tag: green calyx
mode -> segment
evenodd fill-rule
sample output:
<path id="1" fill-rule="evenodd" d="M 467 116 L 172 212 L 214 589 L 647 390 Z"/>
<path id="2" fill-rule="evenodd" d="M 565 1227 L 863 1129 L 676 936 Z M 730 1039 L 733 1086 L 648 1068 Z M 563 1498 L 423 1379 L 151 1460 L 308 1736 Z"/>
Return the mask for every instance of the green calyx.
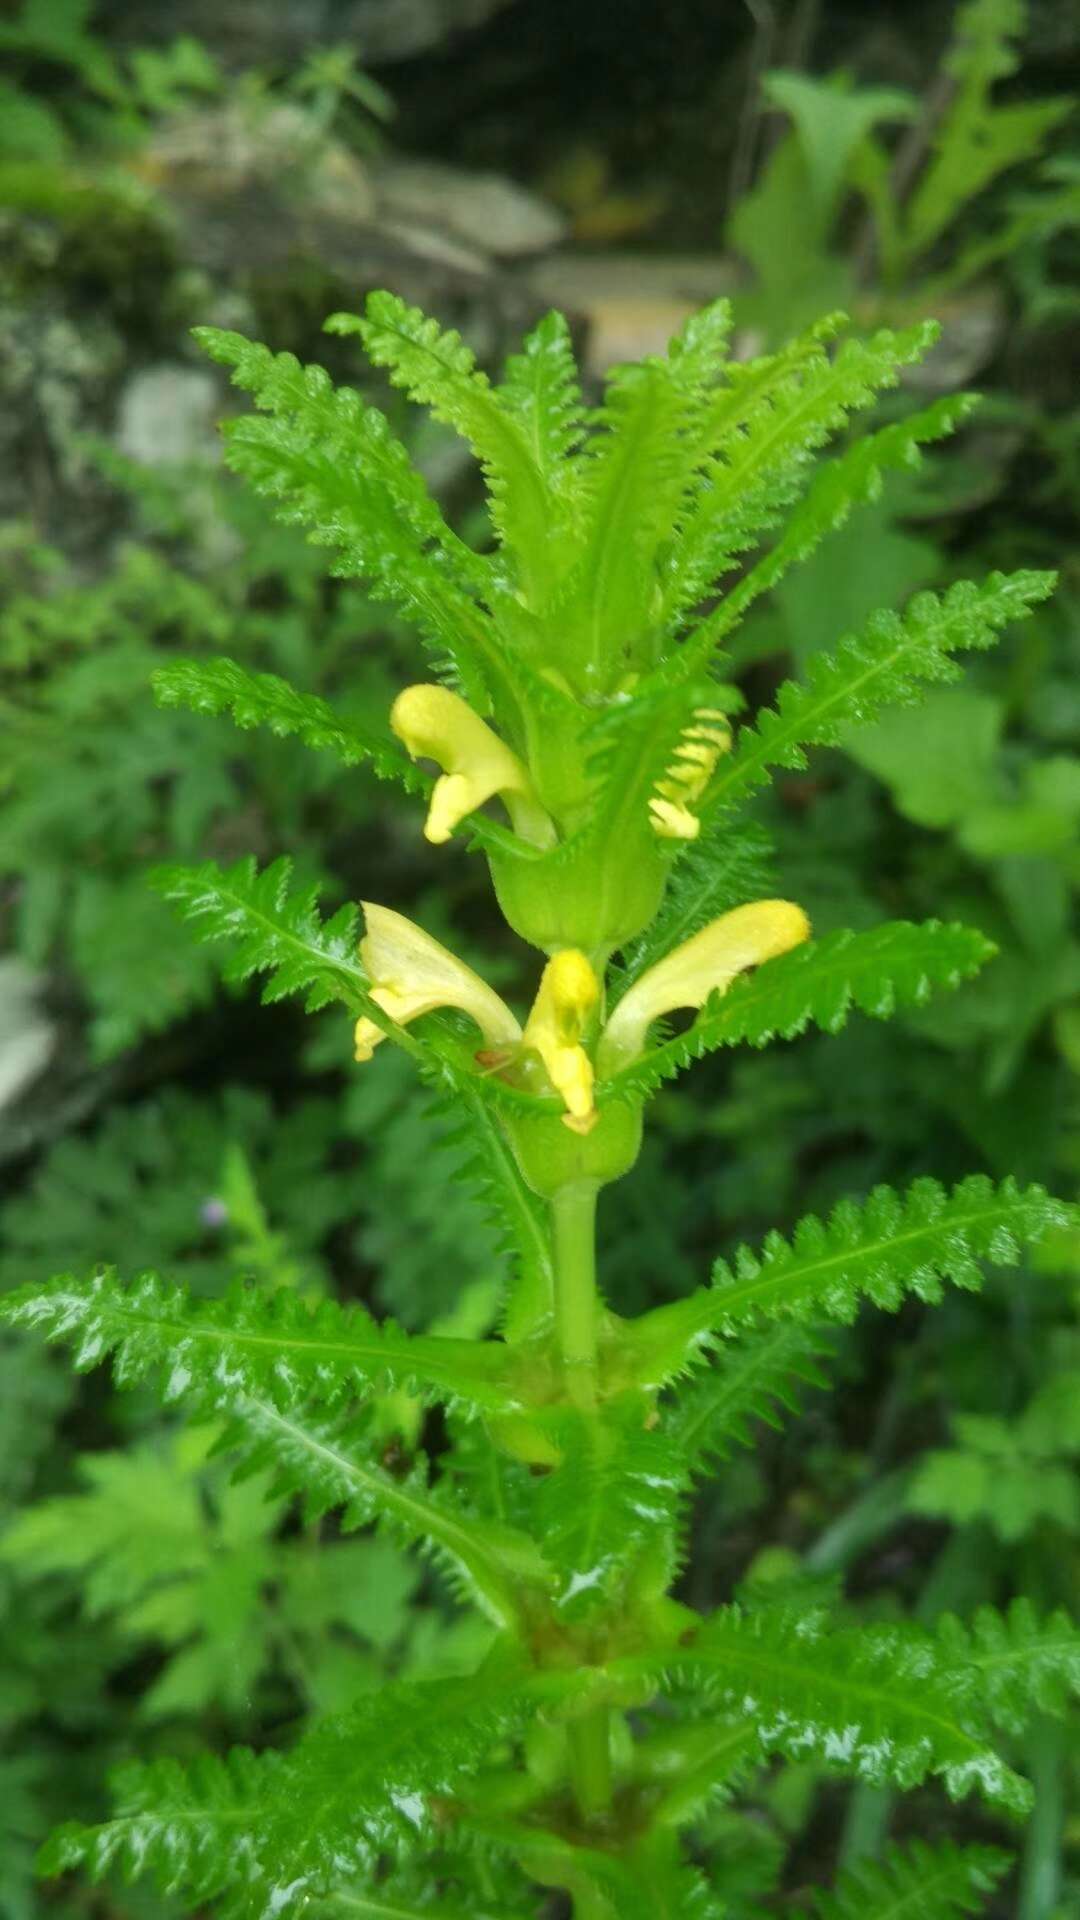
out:
<path id="1" fill-rule="evenodd" d="M 584 1134 L 570 1130 L 558 1114 L 507 1107 L 502 1122 L 522 1176 L 532 1191 L 548 1199 L 567 1187 L 585 1184 L 601 1188 L 623 1177 L 634 1165 L 640 1153 L 643 1124 L 643 1103 L 639 1101 L 612 1101 L 599 1111 L 591 1131 Z"/>
<path id="2" fill-rule="evenodd" d="M 514 933 L 548 954 L 570 946 L 588 953 L 599 968 L 615 950 L 640 934 L 654 918 L 664 894 L 670 858 L 645 821 L 619 845 L 598 851 L 591 835 L 536 861 L 526 861 L 493 849 L 488 860 L 500 909 Z"/>

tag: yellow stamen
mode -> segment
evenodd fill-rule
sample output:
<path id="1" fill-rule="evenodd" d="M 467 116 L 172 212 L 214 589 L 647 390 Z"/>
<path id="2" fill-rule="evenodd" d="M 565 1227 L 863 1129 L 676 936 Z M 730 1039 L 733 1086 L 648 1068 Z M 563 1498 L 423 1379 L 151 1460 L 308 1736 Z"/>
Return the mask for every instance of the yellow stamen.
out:
<path id="1" fill-rule="evenodd" d="M 423 1014 L 448 1005 L 459 1008 L 476 1021 L 486 1041 L 495 1046 L 515 1045 L 522 1038 L 519 1023 L 498 995 L 469 967 L 403 915 L 372 903 L 363 902 L 367 932 L 360 944 L 360 956 L 371 985 L 371 999 L 393 1019 L 403 1025 Z M 386 1037 L 381 1028 L 366 1015 L 358 1020 L 355 1031 L 356 1060 L 369 1061 L 376 1046 Z"/>
<path id="2" fill-rule="evenodd" d="M 701 708 L 695 711 L 692 724 L 681 735 L 673 765 L 668 770 L 649 803 L 650 821 L 660 837 L 694 839 L 699 835 L 700 821 L 689 805 L 703 796 L 718 760 L 731 747 L 731 731 L 723 712 L 713 708 Z"/>
<path id="3" fill-rule="evenodd" d="M 600 983 L 585 954 L 569 948 L 556 954 L 547 964 L 523 1034 L 523 1044 L 539 1053 L 551 1082 L 562 1097 L 568 1110 L 563 1117 L 564 1124 L 577 1133 L 587 1134 L 597 1122 L 593 1099 L 594 1067 L 581 1042 L 586 1026 L 599 1000 Z"/>
<path id="4" fill-rule="evenodd" d="M 413 757 L 433 759 L 445 770 L 434 786 L 424 835 L 433 844 L 445 844 L 461 821 L 497 793 L 505 802 L 516 833 L 539 847 L 554 844 L 555 830 L 550 818 L 536 798 L 526 767 L 497 734 L 455 692 L 437 685 L 419 684 L 406 689 L 397 697 L 390 715 L 391 726 Z"/>
<path id="5" fill-rule="evenodd" d="M 712 992 L 724 992 L 738 974 L 798 945 L 810 936 L 810 924 L 802 908 L 784 900 L 767 900 L 739 907 L 715 920 L 652 967 L 625 993 L 604 1029 L 599 1048 L 600 1072 L 609 1076 L 641 1055 L 650 1022 L 677 1008 L 701 1008 Z"/>

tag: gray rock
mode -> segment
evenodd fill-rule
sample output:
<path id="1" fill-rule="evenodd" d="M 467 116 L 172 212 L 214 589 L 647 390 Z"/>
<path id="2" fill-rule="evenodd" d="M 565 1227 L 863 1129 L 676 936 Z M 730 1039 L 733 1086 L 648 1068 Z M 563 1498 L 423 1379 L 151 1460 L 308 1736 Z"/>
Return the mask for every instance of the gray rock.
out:
<path id="1" fill-rule="evenodd" d="M 402 60 L 438 47 L 460 33 L 480 27 L 512 0 L 283 0 L 271 6 L 264 0 L 232 0 L 225 6 L 218 0 L 177 0 L 166 10 L 159 0 L 121 0 L 114 0 L 114 10 L 121 13 L 123 35 L 132 45 L 169 38 L 179 33 L 192 34 L 236 65 L 273 68 L 300 58 L 311 46 L 339 43 L 354 44 L 361 64 Z"/>
<path id="2" fill-rule="evenodd" d="M 25 1088 L 40 1075 L 48 1063 L 56 1044 L 56 1031 L 37 1006 L 38 979 L 16 957 L 0 958 L 0 1110 L 12 1105 Z"/>
<path id="3" fill-rule="evenodd" d="M 608 251 L 593 253 L 552 253 L 528 269 L 528 285 L 539 304 L 556 307 L 585 325 L 585 370 L 598 379 L 613 365 L 665 351 L 670 338 L 699 306 L 737 289 L 740 277 L 735 264 L 718 255 L 652 255 Z"/>
<path id="4" fill-rule="evenodd" d="M 487 254 L 507 258 L 536 254 L 552 247 L 566 236 L 567 219 L 554 207 L 512 181 L 496 174 L 474 172 L 441 163 L 388 157 L 380 161 L 374 174 L 379 218 L 442 230 Z"/>
<path id="5" fill-rule="evenodd" d="M 219 199 L 255 185 L 289 193 L 313 216 L 365 221 L 374 213 L 375 198 L 365 166 L 344 144 L 323 134 L 303 109 L 292 102 L 236 97 L 216 106 L 177 116 L 157 130 L 148 146 L 149 164 L 163 175 L 167 185 Z"/>
<path id="6" fill-rule="evenodd" d="M 143 369 L 130 379 L 121 393 L 116 439 L 120 451 L 135 462 L 154 467 L 214 459 L 219 446 L 214 425 L 221 410 L 220 386 L 211 372 L 182 365 L 164 364 Z"/>

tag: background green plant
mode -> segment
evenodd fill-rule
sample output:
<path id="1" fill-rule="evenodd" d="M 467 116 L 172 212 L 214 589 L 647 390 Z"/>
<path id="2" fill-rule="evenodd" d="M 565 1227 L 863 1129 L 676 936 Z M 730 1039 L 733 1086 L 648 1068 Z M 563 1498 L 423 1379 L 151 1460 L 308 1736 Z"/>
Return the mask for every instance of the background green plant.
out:
<path id="1" fill-rule="evenodd" d="M 164 651 L 229 652 L 373 712 L 395 681 L 398 640 L 351 592 L 323 586 L 320 560 L 210 476 L 159 487 L 145 469 L 123 491 L 139 502 L 115 566 L 87 548 L 112 489 L 101 486 L 91 516 L 10 533 L 15 615 L 4 628 L 5 717 L 17 709 L 2 833 L 14 938 L 38 965 L 47 956 L 64 1025 L 47 1098 L 36 1093 L 12 1126 L 4 1280 L 35 1279 L 88 1253 L 178 1271 L 213 1293 L 235 1265 L 256 1269 L 251 1247 L 233 1258 L 204 1208 L 221 1196 L 230 1144 L 246 1153 L 290 1261 L 419 1325 L 450 1306 L 489 1237 L 471 1212 L 449 1157 L 418 1157 L 423 1102 L 380 1060 L 382 1087 L 350 1085 L 343 1127 L 340 1052 L 330 1031 L 311 1040 L 280 1011 L 270 1030 L 244 1001 L 219 1001 L 203 949 L 179 944 L 142 874 L 155 860 L 289 847 L 304 878 L 327 880 L 331 902 L 363 890 L 389 897 L 363 782 L 264 735 L 250 736 L 241 763 L 229 732 L 128 697 Z M 881 289 L 854 199 L 827 233 L 828 247 L 865 304 L 933 306 L 935 271 L 957 288 L 982 243 L 1008 238 L 991 275 L 1008 300 L 1009 327 L 977 381 L 993 395 L 938 472 L 890 478 L 881 501 L 779 589 L 745 631 L 739 679 L 756 706 L 786 668 L 908 591 L 994 565 L 1066 563 L 1058 596 L 928 711 L 949 743 L 949 787 L 928 793 L 905 763 L 904 721 L 785 780 L 766 821 L 820 928 L 890 917 L 968 919 L 992 932 L 1003 956 L 972 988 L 892 1027 L 871 1024 L 754 1058 L 715 1059 L 661 1093 L 637 1183 L 612 1191 L 607 1273 L 627 1309 L 685 1292 L 720 1234 L 749 1236 L 878 1181 L 1014 1167 L 1067 1191 L 1077 1176 L 1075 884 L 1076 582 L 1066 549 L 1078 493 L 1076 413 L 1063 381 L 1074 325 L 1067 127 L 1034 130 L 1027 159 L 995 182 L 962 181 L 955 222 L 910 274 Z M 717 1496 L 736 1538 L 721 1565 L 707 1512 L 700 1521 L 694 1598 L 703 1603 L 771 1540 L 823 1567 L 843 1564 L 872 1605 L 938 1608 L 931 1562 L 991 1566 L 946 1588 L 947 1604 L 1006 1597 L 1027 1579 L 1029 1549 L 1049 1569 L 1047 1593 L 1075 1592 L 1075 1533 L 1068 1496 L 1030 1512 L 1018 1547 L 972 1506 L 973 1458 L 1002 1481 L 1005 1437 L 953 1424 L 975 1415 L 1009 1433 L 1011 1484 L 1063 1485 L 1069 1446 L 1038 1453 L 1028 1412 L 1074 1363 L 1077 1251 L 1065 1236 L 1024 1287 L 953 1298 L 930 1322 L 903 1317 L 844 1334 L 829 1371 L 839 1394 L 806 1393 L 801 1423 L 727 1459 Z M 72 1782 L 92 1814 L 101 1774 L 166 1643 L 153 1636 L 114 1665 L 116 1622 L 82 1622 L 60 1571 L 37 1580 L 27 1562 L 10 1592 L 22 1627 L 2 1710 L 18 1741 L 10 1772 L 8 1898 L 14 1912 L 36 1910 L 26 1873 L 34 1838 L 71 1806 Z M 148 293 L 162 244 L 152 198 L 103 181 L 94 206 L 62 170 L 145 137 L 126 106 L 124 124 L 23 46 L 13 76 L 61 127 L 33 180 L 21 162 L 5 185 L 19 230 L 61 236 L 53 266 L 9 252 L 5 294 L 18 305 L 100 275 L 123 335 L 162 346 L 203 310 L 179 263 Z M 110 1452 L 159 1422 L 143 1396 L 72 1395 L 55 1368 L 21 1351 L 9 1367 L 10 1500 L 72 1496 L 75 1453 Z M 797 1835 L 813 1880 L 828 1879 L 842 1824 L 837 1792 L 810 1769 L 767 1800 L 760 1849 L 746 1841 L 748 1884 Z M 269 1125 L 220 1097 L 221 1080 L 254 1086 L 276 1128 L 321 1098 L 325 1114 L 297 1122 L 319 1149 L 263 1168 Z M 394 896 L 439 931 L 433 869 L 410 841 L 392 852 Z M 1075 1896 L 1075 1833 L 1052 1825 L 1046 1845 L 1058 1891 L 1028 1894 L 1027 1914 L 1048 1914 Z M 452 912 L 491 945 L 474 864 L 458 863 Z M 995 99 L 1029 101 L 1061 83 L 1044 57 L 1037 77 L 994 75 Z M 408 1608 L 440 1634 L 445 1621 L 426 1584 Z M 1046 1767 L 1075 1781 L 1075 1751 L 1046 1742 Z M 180 1071 L 191 1084 L 182 1118 L 158 1091 Z M 845 1845 L 880 1832 L 880 1811 L 861 1807 Z M 814 231 L 793 188 L 782 230 Z M 93 862 L 82 861 L 88 805 L 101 823 Z M 150 1910 L 137 1890 L 112 1894 L 112 1912 Z M 98 37 L 102 55 L 130 74 L 130 53 Z M 1026 234 L 1012 228 L 1037 190 L 1043 203 Z M 659 1196 L 683 1224 L 677 1248 L 664 1229 Z M 266 1672 L 267 1699 L 280 1703 L 292 1681 Z M 895 87 L 885 62 L 855 84 Z M 156 1025 L 167 1043 L 130 1044 Z M 171 1038 L 165 1023 L 202 1005 Z M 107 937 L 109 911 L 131 938 Z M 355 1125 L 355 1164 L 339 1157 Z M 136 102 L 143 129 L 160 108 Z M 890 140 L 914 123 L 882 122 Z"/>

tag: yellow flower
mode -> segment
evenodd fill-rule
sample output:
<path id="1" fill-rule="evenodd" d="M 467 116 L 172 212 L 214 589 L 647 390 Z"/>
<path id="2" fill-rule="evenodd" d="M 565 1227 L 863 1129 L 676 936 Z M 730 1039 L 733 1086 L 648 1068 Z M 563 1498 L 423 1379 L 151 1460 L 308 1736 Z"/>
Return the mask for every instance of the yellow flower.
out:
<path id="1" fill-rule="evenodd" d="M 422 684 L 406 688 L 395 700 L 389 723 L 414 759 L 421 756 L 435 760 L 445 771 L 435 784 L 424 832 L 430 843 L 445 844 L 460 821 L 497 793 L 505 801 L 515 832 L 538 847 L 552 846 L 556 834 L 551 819 L 536 799 L 526 766 L 459 695 L 442 686 Z"/>
<path id="2" fill-rule="evenodd" d="M 407 918 L 387 908 L 363 902 L 367 932 L 360 944 L 360 956 L 371 984 L 371 999 L 401 1025 L 444 1005 L 459 1008 L 474 1019 L 488 1042 L 496 1046 L 516 1045 L 521 1040 L 521 1026 L 499 996 L 468 966 Z M 369 1061 L 376 1045 L 387 1036 L 368 1017 L 361 1017 L 355 1028 L 356 1060 Z"/>
<path id="3" fill-rule="evenodd" d="M 594 1068 L 581 1039 L 600 996 L 600 983 L 587 957 L 576 949 L 566 949 L 556 954 L 546 965 L 538 992 L 524 1030 L 523 1044 L 539 1053 L 550 1080 L 563 1099 L 568 1111 L 563 1117 L 565 1125 L 579 1134 L 589 1133 L 597 1119 L 593 1101 Z"/>
<path id="4" fill-rule="evenodd" d="M 593 1105 L 593 1065 L 580 1040 L 600 995 L 600 983 L 585 955 L 572 949 L 559 953 L 547 964 L 524 1032 L 505 1002 L 469 967 L 407 918 L 387 908 L 363 902 L 367 931 L 360 945 L 360 956 L 371 985 L 371 999 L 401 1025 L 440 1007 L 455 1006 L 469 1015 L 481 1030 L 486 1045 L 499 1053 L 507 1066 L 526 1047 L 540 1056 L 550 1081 L 566 1105 L 565 1125 L 580 1133 L 589 1132 L 597 1119 Z M 366 1015 L 355 1025 L 356 1060 L 366 1063 L 386 1034 Z"/>
<path id="5" fill-rule="evenodd" d="M 738 974 L 788 950 L 810 937 L 810 923 L 801 908 L 784 900 L 768 900 L 745 905 L 718 918 L 647 971 L 627 992 L 608 1021 L 600 1043 L 599 1060 L 601 1072 L 608 1077 L 642 1054 L 651 1021 L 678 1008 L 701 1008 L 712 992 L 724 992 Z"/>
<path id="6" fill-rule="evenodd" d="M 654 829 L 661 837 L 693 839 L 699 835 L 700 821 L 689 805 L 702 797 L 720 756 L 731 747 L 731 733 L 724 714 L 718 709 L 702 708 L 695 712 L 693 722 L 681 735 L 673 765 L 668 770 L 649 803 L 650 818 Z"/>

